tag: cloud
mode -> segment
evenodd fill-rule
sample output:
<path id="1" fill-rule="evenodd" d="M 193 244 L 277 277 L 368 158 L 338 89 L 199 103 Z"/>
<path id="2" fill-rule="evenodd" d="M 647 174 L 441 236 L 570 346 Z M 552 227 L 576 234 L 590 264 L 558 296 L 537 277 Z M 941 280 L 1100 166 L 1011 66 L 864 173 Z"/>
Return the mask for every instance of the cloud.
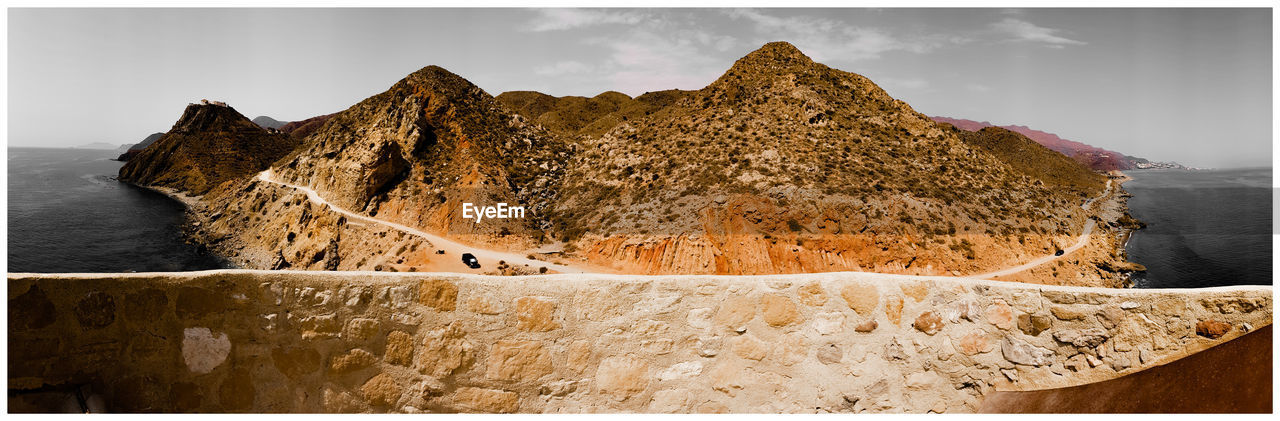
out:
<path id="1" fill-rule="evenodd" d="M 989 86 L 981 84 L 974 83 L 970 83 L 965 86 L 965 88 L 971 91 L 981 93 L 989 92 L 991 89 Z"/>
<path id="2" fill-rule="evenodd" d="M 749 9 L 736 9 L 726 13 L 735 20 L 744 20 L 754 25 L 757 32 L 765 34 L 772 40 L 787 40 L 818 61 L 835 60 L 858 60 L 879 58 L 883 53 L 898 51 L 925 53 L 949 45 L 969 42 L 968 38 L 952 35 L 929 35 L 906 37 L 895 35 L 878 28 L 851 26 L 844 22 L 819 17 L 803 16 L 780 17 Z"/>
<path id="3" fill-rule="evenodd" d="M 537 66 L 532 70 L 535 74 L 543 76 L 556 76 L 588 73 L 594 70 L 594 66 L 577 61 L 571 60 L 555 62 L 549 65 Z"/>
<path id="4" fill-rule="evenodd" d="M 632 25 L 640 23 L 646 19 L 645 15 L 640 13 L 631 11 L 623 12 L 603 10 L 558 8 L 535 9 L 539 15 L 531 23 L 529 30 L 536 32 L 557 31 L 589 26 L 608 24 L 623 24 Z"/>
<path id="5" fill-rule="evenodd" d="M 732 38 L 717 37 L 694 30 L 660 31 L 648 29 L 636 29 L 623 37 L 607 39 L 594 39 L 587 42 L 604 47 L 609 51 L 608 58 L 600 70 L 601 77 L 620 89 L 633 94 L 666 89 L 698 89 L 711 82 L 725 70 L 727 64 L 707 53 L 706 48 L 727 49 L 725 45 L 733 42 Z"/>
<path id="6" fill-rule="evenodd" d="M 1006 35 L 1014 37 L 1011 41 L 1042 43 L 1053 48 L 1063 48 L 1068 45 L 1085 45 L 1085 42 L 1066 38 L 1056 35 L 1061 30 L 1038 26 L 1029 22 L 1013 18 L 1006 18 L 991 25 L 993 29 Z"/>
<path id="7" fill-rule="evenodd" d="M 603 58 L 552 61 L 534 68 L 533 72 L 541 76 L 568 79 L 578 89 L 615 90 L 635 95 L 650 91 L 669 89 L 698 89 L 715 80 L 733 61 L 724 57 L 725 53 L 741 47 L 739 39 L 732 36 L 704 28 L 701 21 L 689 14 L 659 11 L 631 11 L 564 9 L 543 9 L 526 24 L 530 31 L 570 30 L 610 23 L 626 25 L 590 35 L 585 30 L 578 40 L 590 50 L 604 51 Z M 590 95 L 589 91 L 578 94 Z"/>

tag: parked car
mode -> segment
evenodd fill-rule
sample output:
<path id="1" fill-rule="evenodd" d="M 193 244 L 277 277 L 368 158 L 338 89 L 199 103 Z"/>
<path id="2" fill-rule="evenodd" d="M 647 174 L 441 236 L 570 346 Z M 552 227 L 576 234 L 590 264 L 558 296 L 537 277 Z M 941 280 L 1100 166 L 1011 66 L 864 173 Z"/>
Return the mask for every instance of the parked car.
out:
<path id="1" fill-rule="evenodd" d="M 461 259 L 462 257 L 462 262 L 472 269 L 477 269 L 481 267 L 477 259 L 473 254 L 469 253 L 463 253 Z"/>

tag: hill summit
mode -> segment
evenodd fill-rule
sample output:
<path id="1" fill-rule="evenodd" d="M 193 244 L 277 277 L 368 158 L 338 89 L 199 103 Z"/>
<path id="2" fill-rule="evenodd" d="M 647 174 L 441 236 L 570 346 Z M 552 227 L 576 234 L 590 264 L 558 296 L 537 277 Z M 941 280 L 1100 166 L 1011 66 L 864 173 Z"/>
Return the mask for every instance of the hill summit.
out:
<path id="1" fill-rule="evenodd" d="M 742 58 L 713 83 L 639 119 L 621 123 L 602 136 L 587 139 L 565 179 L 555 215 L 558 231 L 588 258 L 634 273 L 766 273 L 847 270 L 901 271 L 930 274 L 954 270 L 965 272 L 1009 259 L 1018 250 L 1052 247 L 1049 238 L 1079 228 L 1078 204 L 1100 190 L 1100 182 L 1085 190 L 1055 191 L 1029 173 L 1015 169 L 991 153 L 968 144 L 888 94 L 867 78 L 816 63 L 788 43 L 770 43 Z"/>
<path id="2" fill-rule="evenodd" d="M 179 119 L 170 130 L 136 153 L 119 171 L 119 179 L 135 183 L 170 188 L 199 195 L 206 193 L 221 183 L 248 176 L 264 169 L 273 161 L 293 150 L 297 143 L 286 135 L 269 131 L 257 125 L 231 107 L 220 103 L 194 103 L 188 105 Z"/>

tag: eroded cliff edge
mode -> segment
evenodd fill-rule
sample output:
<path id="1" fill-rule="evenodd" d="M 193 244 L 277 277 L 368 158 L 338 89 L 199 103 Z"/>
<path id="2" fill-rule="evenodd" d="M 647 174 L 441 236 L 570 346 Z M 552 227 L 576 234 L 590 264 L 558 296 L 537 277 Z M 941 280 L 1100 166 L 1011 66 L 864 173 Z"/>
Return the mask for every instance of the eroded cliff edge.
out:
<path id="1" fill-rule="evenodd" d="M 393 412 L 972 412 L 990 390 L 1056 387 L 1112 378 L 1181 357 L 1270 324 L 1274 313 L 1270 286 L 1181 290 L 1135 290 L 1045 286 L 951 278 L 849 273 L 759 276 L 644 276 L 566 275 L 495 277 L 441 274 L 321 273 L 228 270 L 169 274 L 9 274 L 9 408 L 18 408 L 36 396 L 85 386 L 118 411 Z"/>

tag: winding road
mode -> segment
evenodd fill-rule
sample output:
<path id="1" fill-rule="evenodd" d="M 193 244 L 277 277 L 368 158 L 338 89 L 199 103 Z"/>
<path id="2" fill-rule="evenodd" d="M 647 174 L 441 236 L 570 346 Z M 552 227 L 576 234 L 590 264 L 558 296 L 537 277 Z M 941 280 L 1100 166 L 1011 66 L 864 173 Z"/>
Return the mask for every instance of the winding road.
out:
<path id="1" fill-rule="evenodd" d="M 1086 245 L 1093 230 L 1096 224 L 1093 219 L 1088 219 L 1081 234 L 1075 243 L 1064 249 L 1062 255 L 1055 255 L 1053 254 L 1041 257 L 1020 265 L 996 271 L 973 275 L 964 276 L 967 277 L 988 279 L 996 277 L 1009 275 L 1030 269 L 1043 264 L 1051 262 L 1057 259 L 1065 257 Z M 1087 210 L 1089 206 L 1097 200 L 1107 196 L 1111 192 L 1112 186 L 1112 181 L 1108 180 L 1106 189 L 1100 196 L 1086 200 L 1086 202 L 1080 208 Z"/>
<path id="2" fill-rule="evenodd" d="M 496 267 L 499 261 L 504 261 L 511 265 L 526 265 L 534 268 L 543 267 L 562 273 L 592 273 L 586 269 L 531 259 L 514 253 L 491 250 L 466 245 L 406 225 L 362 215 L 343 208 L 329 202 L 323 198 L 313 188 L 287 183 L 276 179 L 270 168 L 258 174 L 257 179 L 266 182 L 298 190 L 304 192 L 312 203 L 325 206 L 351 220 L 363 223 L 380 225 L 424 238 L 430 242 L 436 249 L 445 250 L 447 256 L 459 256 L 450 266 L 464 273 L 468 268 L 462 264 L 460 257 L 462 253 L 471 253 L 478 259 L 482 267 Z M 1082 233 L 1074 244 L 1064 249 L 1061 255 L 1047 255 L 1020 265 L 996 271 L 972 275 L 958 276 L 964 278 L 978 278 L 987 279 L 1014 274 L 1067 256 L 1086 245 L 1096 225 L 1094 219 L 1089 219 L 1084 226 Z M 1081 208 L 1086 210 L 1095 202 L 1111 193 L 1112 181 L 1108 180 L 1106 190 L 1097 197 L 1086 200 Z"/>
<path id="3" fill-rule="evenodd" d="M 500 260 L 512 266 L 527 265 L 532 268 L 544 267 L 562 273 L 588 273 L 588 270 L 528 258 L 514 253 L 489 250 L 466 245 L 406 225 L 362 215 L 343 208 L 329 202 L 323 198 L 313 188 L 288 183 L 275 179 L 273 171 L 269 169 L 258 174 L 258 180 L 298 190 L 305 193 L 310 201 L 315 204 L 325 206 L 333 211 L 346 217 L 351 221 L 380 225 L 421 237 L 430 242 L 435 249 L 445 250 L 445 256 L 451 256 L 452 260 L 449 265 L 461 273 L 469 269 L 461 261 L 462 253 L 472 253 L 484 268 L 497 267 Z"/>

